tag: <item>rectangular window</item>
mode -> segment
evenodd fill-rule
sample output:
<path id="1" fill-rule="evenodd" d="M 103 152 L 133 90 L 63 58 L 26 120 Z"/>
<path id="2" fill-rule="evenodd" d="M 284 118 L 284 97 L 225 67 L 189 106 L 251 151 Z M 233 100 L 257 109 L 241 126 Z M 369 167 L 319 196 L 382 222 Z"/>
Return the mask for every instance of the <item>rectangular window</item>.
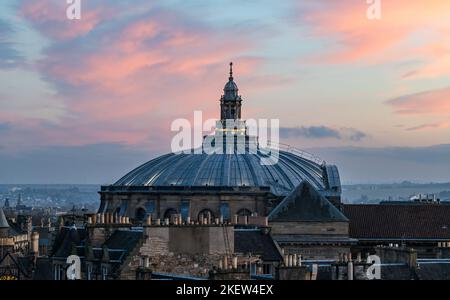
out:
<path id="1" fill-rule="evenodd" d="M 148 200 L 150 201 L 146 202 L 145 206 L 146 214 L 145 218 L 149 217 L 148 216 L 153 214 L 155 210 L 155 200 Z"/>
<path id="2" fill-rule="evenodd" d="M 230 214 L 229 203 L 221 203 L 220 208 L 220 212 L 221 216 L 223 216 L 224 221 L 229 221 L 230 219 Z"/>
<path id="3" fill-rule="evenodd" d="M 186 220 L 187 217 L 189 217 L 190 211 L 190 200 L 182 200 L 181 203 L 181 207 L 180 212 L 183 219 L 184 220 Z"/>
<path id="4" fill-rule="evenodd" d="M 119 212 L 119 216 L 125 216 L 126 214 L 126 212 L 128 204 L 128 200 L 125 200 L 125 199 L 121 201 L 121 204 Z"/>

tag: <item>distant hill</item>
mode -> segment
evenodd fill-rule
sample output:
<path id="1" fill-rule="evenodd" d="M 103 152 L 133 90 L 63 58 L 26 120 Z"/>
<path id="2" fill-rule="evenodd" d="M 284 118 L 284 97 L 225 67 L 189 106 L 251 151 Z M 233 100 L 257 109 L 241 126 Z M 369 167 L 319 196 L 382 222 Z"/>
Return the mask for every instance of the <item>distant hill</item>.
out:
<path id="1" fill-rule="evenodd" d="M 446 183 L 430 183 L 422 184 L 405 181 L 401 183 L 387 184 L 365 184 L 343 185 L 343 201 L 347 203 L 377 203 L 384 200 L 403 201 L 408 200 L 413 195 L 420 194 L 434 194 L 443 201 L 450 201 L 450 182 Z"/>

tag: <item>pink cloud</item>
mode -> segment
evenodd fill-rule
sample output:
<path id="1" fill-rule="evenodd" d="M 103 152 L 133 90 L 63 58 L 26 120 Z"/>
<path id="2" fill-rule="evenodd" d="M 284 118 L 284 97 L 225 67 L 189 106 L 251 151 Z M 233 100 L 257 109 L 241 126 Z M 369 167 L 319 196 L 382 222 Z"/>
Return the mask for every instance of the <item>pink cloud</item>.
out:
<path id="1" fill-rule="evenodd" d="M 45 52 L 45 57 L 36 64 L 36 70 L 58 90 L 55 97 L 63 101 L 66 112 L 61 121 L 50 126 L 37 119 L 31 128 L 25 123 L 15 127 L 15 134 L 21 133 L 22 141 L 9 137 L 17 145 L 23 142 L 25 136 L 29 136 L 28 143 L 35 145 L 57 144 L 66 145 L 78 145 L 109 142 L 141 145 L 170 140 L 170 123 L 177 118 L 192 118 L 194 110 L 203 110 L 205 119 L 218 116 L 219 99 L 223 86 L 228 78 L 228 62 L 232 59 L 235 63 L 236 80 L 240 83 L 248 81 L 249 85 L 245 89 L 246 94 L 261 87 L 268 88 L 284 84 L 286 80 L 272 77 L 269 83 L 262 76 L 260 81 L 249 80 L 265 62 L 265 58 L 245 55 L 245 53 L 256 48 L 259 42 L 248 35 L 236 36 L 233 31 L 213 29 L 173 11 L 162 10 L 150 11 L 147 17 L 140 12 L 138 16 L 123 15 L 113 7 L 104 10 L 99 4 L 91 9 L 91 16 L 84 14 L 82 21 L 86 23 L 70 33 L 66 33 L 67 26 L 73 26 L 65 21 L 65 13 L 55 18 L 53 1 L 46 0 L 41 2 L 24 3 L 21 12 L 39 31 L 52 39 L 53 43 Z"/>
<path id="2" fill-rule="evenodd" d="M 23 1 L 18 14 L 32 23 L 37 28 L 48 37 L 60 40 L 65 40 L 84 35 L 90 32 L 103 20 L 112 16 L 112 12 L 110 6 L 98 7 L 89 5 L 90 2 L 83 3 L 83 7 L 86 6 L 90 9 L 82 9 L 82 20 L 69 20 L 66 15 L 67 6 L 66 1 L 52 0 L 42 0 L 38 1 Z"/>
<path id="3" fill-rule="evenodd" d="M 434 123 L 429 123 L 405 129 L 408 131 L 423 131 L 433 129 L 442 129 L 450 127 L 450 121 L 447 120 L 447 121 L 438 122 Z"/>
<path id="4" fill-rule="evenodd" d="M 337 45 L 331 51 L 317 55 L 314 61 L 325 63 L 350 63 L 359 61 L 375 63 L 390 61 L 396 61 L 404 59 L 424 59 L 423 70 L 416 70 L 415 74 L 425 77 L 435 74 L 449 74 L 450 59 L 443 56 L 448 54 L 448 36 L 450 13 L 450 2 L 438 0 L 420 1 L 382 1 L 382 20 L 369 20 L 366 15 L 368 6 L 365 1 L 353 0 L 342 0 L 340 1 L 328 1 L 323 5 L 310 6 L 302 9 L 302 20 L 306 20 L 311 26 L 314 36 L 325 37 L 332 37 L 337 41 Z M 422 33 L 427 30 L 437 32 L 436 36 L 419 42 L 413 35 Z M 446 51 L 439 45 L 440 49 L 432 49 L 434 44 L 441 42 L 445 38 L 447 45 Z M 421 52 L 422 46 L 431 48 Z M 438 59 L 442 59 L 441 63 L 432 63 Z"/>
<path id="5" fill-rule="evenodd" d="M 450 115 L 450 87 L 440 89 L 409 95 L 404 96 L 387 101 L 387 104 L 391 105 L 396 109 L 396 113 L 405 114 L 418 114 L 441 115 Z"/>

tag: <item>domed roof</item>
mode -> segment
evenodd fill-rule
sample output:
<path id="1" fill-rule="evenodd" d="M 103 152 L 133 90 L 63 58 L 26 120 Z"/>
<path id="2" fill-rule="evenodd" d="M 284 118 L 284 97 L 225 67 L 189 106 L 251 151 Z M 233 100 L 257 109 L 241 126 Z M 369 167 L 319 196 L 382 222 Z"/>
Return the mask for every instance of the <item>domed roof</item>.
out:
<path id="1" fill-rule="evenodd" d="M 102 191 L 146 190 L 142 187 L 156 188 L 185 187 L 199 187 L 204 189 L 219 188 L 251 187 L 269 189 L 275 196 L 286 196 L 302 182 L 306 181 L 324 194 L 340 196 L 341 189 L 339 175 L 336 165 L 325 165 L 321 160 L 308 153 L 289 147 L 285 149 L 276 144 L 279 155 L 277 163 L 269 165 L 264 164 L 268 158 L 265 154 L 260 152 L 246 151 L 245 153 L 207 154 L 202 151 L 196 151 L 192 150 L 187 153 L 178 154 L 170 153 L 154 159 L 140 166 L 123 177 L 112 186 L 102 187 Z M 225 86 L 225 93 L 221 99 L 221 109 L 224 101 L 242 101 L 238 93 L 238 88 L 233 78 L 233 63 L 230 63 L 230 74 L 229 81 Z M 222 109 L 220 126 L 225 126 L 215 133 L 217 138 L 223 134 L 228 135 L 224 121 L 230 116 L 224 117 Z M 248 136 L 245 122 L 241 122 L 242 128 L 245 133 L 246 147 L 252 143 L 257 142 L 257 138 Z M 238 113 L 234 112 L 234 120 L 240 120 L 240 105 Z M 225 138 L 232 141 L 238 136 L 231 132 L 231 138 Z M 261 149 L 258 145 L 255 149 Z"/>
<path id="2" fill-rule="evenodd" d="M 224 91 L 227 92 L 234 91 L 238 92 L 238 88 L 236 83 L 234 81 L 231 81 L 227 82 L 224 88 Z"/>
<path id="3" fill-rule="evenodd" d="M 170 187 L 174 186 L 195 187 L 269 187 L 272 193 L 276 195 L 286 195 L 305 180 L 321 191 L 329 189 L 327 182 L 327 168 L 318 163 L 287 151 L 280 151 L 278 162 L 273 165 L 262 165 L 261 160 L 263 154 L 259 153 L 233 154 L 167 154 L 154 159 L 142 165 L 129 173 L 115 183 L 114 187 L 127 186 Z"/>

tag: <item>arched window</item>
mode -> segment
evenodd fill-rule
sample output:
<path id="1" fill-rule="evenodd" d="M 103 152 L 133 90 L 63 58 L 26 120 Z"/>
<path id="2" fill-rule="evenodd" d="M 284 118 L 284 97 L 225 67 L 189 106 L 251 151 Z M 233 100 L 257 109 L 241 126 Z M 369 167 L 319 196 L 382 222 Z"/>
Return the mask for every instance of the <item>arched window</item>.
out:
<path id="1" fill-rule="evenodd" d="M 176 209 L 170 208 L 166 210 L 164 214 L 164 219 L 167 219 L 168 218 L 170 222 L 173 222 L 174 217 L 178 214 L 178 211 Z"/>
<path id="2" fill-rule="evenodd" d="M 146 210 L 143 208 L 139 208 L 136 210 L 136 214 L 135 216 L 138 221 L 143 221 L 146 215 Z"/>
<path id="3" fill-rule="evenodd" d="M 200 211 L 198 215 L 198 221 L 200 221 L 202 217 L 208 219 L 206 218 L 210 218 L 211 222 L 215 219 L 215 215 L 214 214 L 211 210 L 207 209 L 204 209 Z"/>
<path id="4" fill-rule="evenodd" d="M 252 214 L 253 213 L 249 210 L 244 208 L 245 209 L 240 209 L 237 213 L 238 216 L 251 216 Z"/>

